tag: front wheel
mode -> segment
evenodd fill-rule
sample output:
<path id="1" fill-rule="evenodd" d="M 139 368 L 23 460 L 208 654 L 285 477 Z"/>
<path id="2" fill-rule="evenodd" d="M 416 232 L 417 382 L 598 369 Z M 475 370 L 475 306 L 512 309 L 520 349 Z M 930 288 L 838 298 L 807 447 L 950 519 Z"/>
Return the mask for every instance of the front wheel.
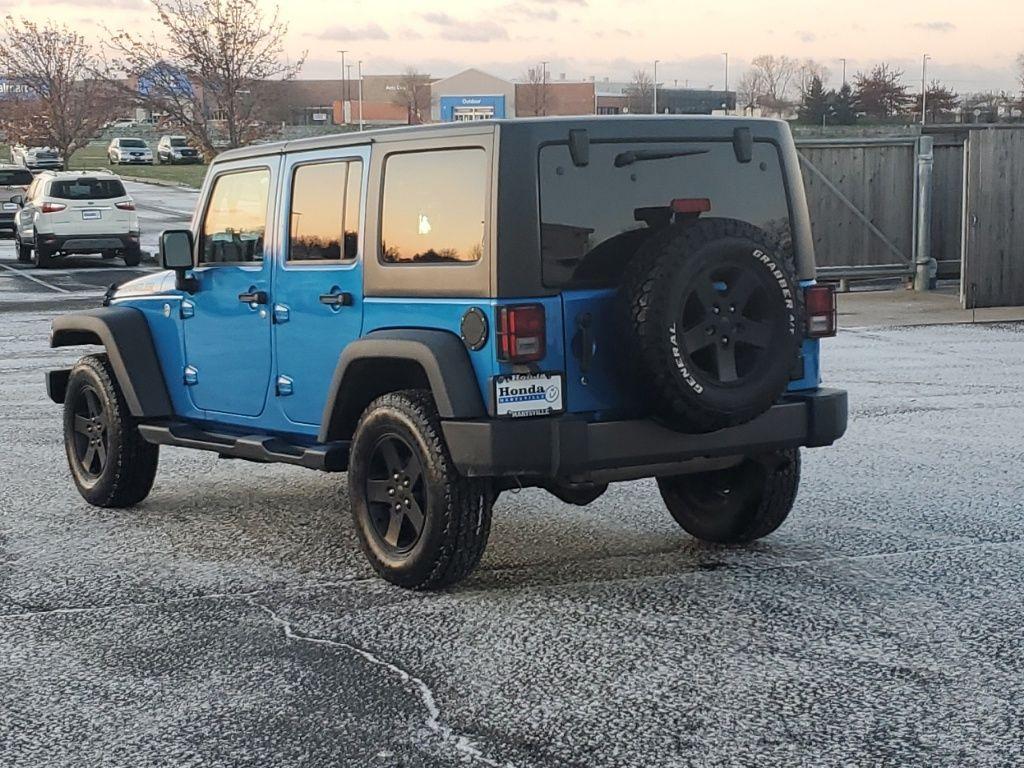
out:
<path id="1" fill-rule="evenodd" d="M 82 357 L 70 372 L 64 403 L 64 440 L 66 453 L 73 480 L 83 498 L 92 505 L 103 507 L 130 507 L 145 499 L 153 485 L 158 463 L 158 446 L 147 443 L 138 432 L 136 420 L 131 415 L 106 354 Z"/>
<path id="2" fill-rule="evenodd" d="M 800 449 L 789 449 L 747 459 L 735 467 L 703 473 L 658 478 L 659 490 L 672 516 L 683 529 L 698 539 L 719 544 L 744 544 L 766 536 L 776 530 L 784 521 L 794 506 L 800 479 Z"/>
<path id="3" fill-rule="evenodd" d="M 490 507 L 476 483 L 460 475 L 453 464 L 443 437 L 436 407 L 430 393 L 419 389 L 389 393 L 373 401 L 362 414 L 352 441 L 348 480 L 352 512 L 361 547 L 376 572 L 389 582 L 405 588 L 430 589 L 450 585 L 466 577 L 480 561 L 488 539 L 490 523 Z"/>

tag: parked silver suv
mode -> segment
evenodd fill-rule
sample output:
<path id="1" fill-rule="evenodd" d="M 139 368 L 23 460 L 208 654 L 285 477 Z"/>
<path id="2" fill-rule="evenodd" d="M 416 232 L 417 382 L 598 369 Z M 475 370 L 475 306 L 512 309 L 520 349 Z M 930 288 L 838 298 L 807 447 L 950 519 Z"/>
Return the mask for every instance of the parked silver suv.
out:
<path id="1" fill-rule="evenodd" d="M 108 159 L 111 165 L 132 164 L 154 164 L 154 157 L 152 151 L 144 140 L 139 138 L 114 138 L 108 147 Z"/>

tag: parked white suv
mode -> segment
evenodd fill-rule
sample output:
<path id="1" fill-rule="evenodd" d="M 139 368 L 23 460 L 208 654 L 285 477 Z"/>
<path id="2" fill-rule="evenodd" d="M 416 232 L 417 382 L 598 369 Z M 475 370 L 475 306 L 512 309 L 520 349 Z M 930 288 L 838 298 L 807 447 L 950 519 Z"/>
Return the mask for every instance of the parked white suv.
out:
<path id="1" fill-rule="evenodd" d="M 132 164 L 154 164 L 154 159 L 153 153 L 145 141 L 139 138 L 114 138 L 108 147 L 108 159 L 111 165 Z"/>
<path id="2" fill-rule="evenodd" d="M 137 266 L 140 261 L 139 223 L 134 202 L 127 193 L 120 178 L 114 174 L 102 171 L 60 172 L 43 171 L 34 179 L 27 192 L 25 201 L 15 220 L 15 236 L 19 261 L 32 263 L 41 268 L 49 266 L 56 257 L 70 254 L 99 253 L 105 258 L 122 257 L 126 266 Z"/>

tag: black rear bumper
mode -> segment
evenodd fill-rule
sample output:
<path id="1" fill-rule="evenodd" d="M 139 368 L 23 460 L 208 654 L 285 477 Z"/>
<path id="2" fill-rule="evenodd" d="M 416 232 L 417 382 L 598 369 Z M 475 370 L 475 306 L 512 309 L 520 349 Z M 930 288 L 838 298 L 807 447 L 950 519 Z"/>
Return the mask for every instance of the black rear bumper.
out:
<path id="1" fill-rule="evenodd" d="M 485 477 L 517 476 L 579 481 L 640 478 L 697 469 L 704 460 L 753 455 L 777 449 L 828 446 L 844 434 L 847 424 L 847 393 L 841 390 L 821 389 L 804 394 L 790 394 L 757 419 L 743 425 L 704 434 L 681 434 L 649 419 L 591 423 L 571 417 L 501 421 L 497 420 L 443 421 L 443 428 L 451 456 L 463 475 Z"/>

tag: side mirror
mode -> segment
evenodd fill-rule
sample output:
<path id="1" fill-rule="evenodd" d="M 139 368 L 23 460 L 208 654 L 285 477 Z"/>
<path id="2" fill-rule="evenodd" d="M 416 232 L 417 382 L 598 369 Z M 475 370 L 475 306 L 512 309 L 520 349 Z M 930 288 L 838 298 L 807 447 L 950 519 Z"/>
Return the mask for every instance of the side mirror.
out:
<path id="1" fill-rule="evenodd" d="M 11 196 L 9 202 L 13 203 L 20 207 L 23 207 L 25 203 L 25 199 L 23 195 L 19 194 L 14 194 L 16 195 Z"/>
<path id="2" fill-rule="evenodd" d="M 190 293 L 194 293 L 198 286 L 197 281 L 193 278 L 187 276 L 187 271 L 193 268 L 193 258 L 194 242 L 192 233 L 188 230 L 168 230 L 161 233 L 159 244 L 159 262 L 163 269 L 176 271 L 176 287 L 180 290 L 184 290 Z"/>

